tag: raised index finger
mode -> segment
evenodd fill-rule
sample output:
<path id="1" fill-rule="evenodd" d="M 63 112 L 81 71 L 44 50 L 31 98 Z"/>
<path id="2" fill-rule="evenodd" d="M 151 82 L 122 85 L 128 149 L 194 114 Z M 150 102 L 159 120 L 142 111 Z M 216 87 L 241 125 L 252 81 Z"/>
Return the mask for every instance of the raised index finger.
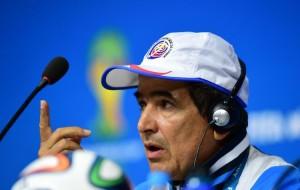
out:
<path id="1" fill-rule="evenodd" d="M 48 140 L 52 133 L 52 131 L 50 125 L 49 107 L 47 102 L 45 100 L 41 100 L 40 105 L 40 121 L 39 125 L 40 129 L 40 135 L 41 143 L 47 140 Z"/>

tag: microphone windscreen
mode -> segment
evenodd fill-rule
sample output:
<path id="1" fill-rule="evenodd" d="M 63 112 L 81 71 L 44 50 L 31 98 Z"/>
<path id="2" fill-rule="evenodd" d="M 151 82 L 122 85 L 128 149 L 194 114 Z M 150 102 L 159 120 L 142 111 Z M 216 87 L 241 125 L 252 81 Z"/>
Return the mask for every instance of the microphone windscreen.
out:
<path id="1" fill-rule="evenodd" d="M 62 78 L 67 71 L 69 67 L 69 64 L 67 60 L 63 57 L 58 56 L 60 57 L 55 57 L 55 58 L 51 60 L 45 69 L 42 75 L 42 78 L 48 81 L 49 84 L 53 84 L 59 80 L 61 78 Z"/>

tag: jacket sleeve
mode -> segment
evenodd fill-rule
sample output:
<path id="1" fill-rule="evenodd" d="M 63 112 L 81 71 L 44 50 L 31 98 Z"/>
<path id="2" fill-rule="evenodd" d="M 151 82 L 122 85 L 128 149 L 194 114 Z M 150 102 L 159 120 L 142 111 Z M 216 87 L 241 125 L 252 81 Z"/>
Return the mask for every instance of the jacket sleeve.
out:
<path id="1" fill-rule="evenodd" d="M 264 189 L 265 190 L 300 190 L 300 173 L 299 169 L 293 166 L 276 166 L 270 168 L 263 173 L 257 180 L 251 189 L 254 190 Z"/>

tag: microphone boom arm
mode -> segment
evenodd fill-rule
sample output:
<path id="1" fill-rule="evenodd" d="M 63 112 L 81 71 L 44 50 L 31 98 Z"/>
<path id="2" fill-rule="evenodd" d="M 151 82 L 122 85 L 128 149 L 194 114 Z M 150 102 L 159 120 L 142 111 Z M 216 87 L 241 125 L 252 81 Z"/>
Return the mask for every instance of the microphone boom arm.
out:
<path id="1" fill-rule="evenodd" d="M 11 118 L 4 128 L 3 129 L 0 134 L 0 143 L 8 131 L 12 126 L 18 118 L 20 115 L 25 109 L 32 100 L 40 90 L 42 90 L 48 83 L 49 82 L 45 79 L 42 79 L 40 83 L 31 93 L 20 107 L 16 112 Z"/>

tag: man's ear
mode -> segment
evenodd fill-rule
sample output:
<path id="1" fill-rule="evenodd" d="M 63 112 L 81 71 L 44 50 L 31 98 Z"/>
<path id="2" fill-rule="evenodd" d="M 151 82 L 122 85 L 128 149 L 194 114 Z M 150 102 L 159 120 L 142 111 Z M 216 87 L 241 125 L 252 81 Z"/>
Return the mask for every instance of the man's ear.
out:
<path id="1" fill-rule="evenodd" d="M 216 131 L 215 129 L 214 132 L 214 139 L 218 141 L 220 141 L 224 139 L 229 135 L 230 131 L 225 133 L 221 133 Z"/>

